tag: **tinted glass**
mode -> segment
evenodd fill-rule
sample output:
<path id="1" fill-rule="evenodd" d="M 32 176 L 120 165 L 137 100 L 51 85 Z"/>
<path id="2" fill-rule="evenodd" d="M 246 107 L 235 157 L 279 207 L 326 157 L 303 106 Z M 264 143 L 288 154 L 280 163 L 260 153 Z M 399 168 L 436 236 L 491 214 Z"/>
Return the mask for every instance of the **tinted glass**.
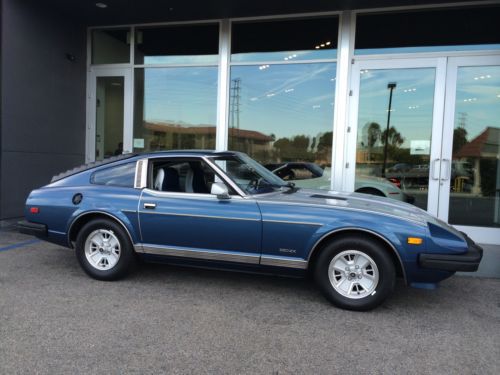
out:
<path id="1" fill-rule="evenodd" d="M 288 161 L 314 162 L 319 165 L 329 166 L 331 162 L 333 115 L 336 67 L 336 63 L 317 63 L 313 64 L 296 64 L 261 66 L 232 66 L 231 73 L 229 127 L 229 149 L 242 151 L 264 164 L 277 164 Z"/>
<path id="2" fill-rule="evenodd" d="M 458 67 L 455 116 L 455 124 L 453 136 L 453 150 L 450 177 L 451 187 L 450 191 L 449 222 L 453 224 L 492 227 L 500 227 L 500 92 L 500 66 L 481 66 L 477 67 Z"/>
<path id="3" fill-rule="evenodd" d="M 124 187 L 134 187 L 134 183 L 136 163 L 132 162 L 114 167 L 104 169 L 96 172 L 92 175 L 91 179 L 91 183 L 100 185 L 104 185 Z"/>
<path id="4" fill-rule="evenodd" d="M 467 8 L 426 11 L 418 11 L 402 13 L 370 14 L 358 15 L 356 25 L 356 39 L 355 44 L 356 54 L 383 53 L 454 50 L 487 49 L 500 49 L 500 7 L 483 7 L 481 8 Z"/>
<path id="5" fill-rule="evenodd" d="M 176 64 L 207 63 L 216 64 L 218 56 L 219 24 L 213 24 L 211 25 L 197 25 L 151 28 L 141 28 L 136 30 L 135 37 L 135 64 Z"/>
<path id="6" fill-rule="evenodd" d="M 241 61 L 292 61 L 321 58 L 336 58 L 338 27 L 338 17 L 318 18 L 311 19 L 272 21 L 245 23 L 233 23 L 232 28 L 232 52 L 231 60 L 236 62 Z"/>
<path id="7" fill-rule="evenodd" d="M 92 30 L 92 52 L 91 56 L 92 64 L 128 63 L 130 60 L 130 33 L 128 28 L 126 29 L 114 29 Z"/>
<path id="8" fill-rule="evenodd" d="M 179 149 L 215 149 L 217 94 L 217 86 L 218 72 L 217 67 L 198 67 L 196 68 L 157 68 L 135 69 L 135 76 L 134 138 L 133 142 L 134 150 L 140 152 L 145 151 Z"/>

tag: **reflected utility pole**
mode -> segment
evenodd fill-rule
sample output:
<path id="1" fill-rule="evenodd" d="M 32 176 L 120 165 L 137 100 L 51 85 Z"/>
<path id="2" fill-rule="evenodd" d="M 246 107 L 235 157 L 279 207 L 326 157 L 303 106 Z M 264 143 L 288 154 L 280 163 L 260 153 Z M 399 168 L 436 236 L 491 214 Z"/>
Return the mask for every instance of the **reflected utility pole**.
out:
<path id="1" fill-rule="evenodd" d="M 386 178 L 386 165 L 387 161 L 388 143 L 389 131 L 392 106 L 392 101 L 393 91 L 396 87 L 396 83 L 394 82 L 390 82 L 392 83 L 388 83 L 387 87 L 390 91 L 389 101 L 388 108 L 387 122 L 385 138 L 384 151 L 384 156 L 382 170 L 382 177 Z"/>
<path id="2" fill-rule="evenodd" d="M 240 134 L 239 135 L 240 123 L 240 112 L 241 82 L 241 78 L 236 78 L 231 80 L 230 95 L 230 105 L 231 123 L 231 127 L 234 129 L 236 126 L 236 135 L 233 129 L 233 135 L 229 134 L 230 139 L 232 140 L 230 148 L 234 150 L 235 143 L 235 139 L 238 143 Z"/>

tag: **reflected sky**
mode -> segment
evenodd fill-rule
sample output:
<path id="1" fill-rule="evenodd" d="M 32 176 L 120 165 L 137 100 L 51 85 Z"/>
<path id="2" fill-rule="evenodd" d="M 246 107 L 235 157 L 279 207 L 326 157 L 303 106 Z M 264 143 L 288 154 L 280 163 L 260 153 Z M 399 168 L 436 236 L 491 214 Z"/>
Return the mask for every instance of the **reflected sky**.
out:
<path id="1" fill-rule="evenodd" d="M 478 135 L 487 127 L 495 127 L 500 128 L 500 66 L 483 66 L 481 67 L 462 67 L 458 69 L 455 120 L 455 127 L 465 125 L 468 135 L 469 141 Z"/>
<path id="2" fill-rule="evenodd" d="M 145 69 L 144 100 L 144 120 L 148 122 L 166 122 L 183 123 L 187 125 L 216 125 L 217 92 L 218 69 L 214 67 L 197 67 L 195 68 L 151 68 Z"/>
<path id="3" fill-rule="evenodd" d="M 369 70 L 362 70 L 361 75 L 360 97 L 358 121 L 359 126 L 358 135 L 358 144 L 362 139 L 363 134 L 362 129 L 368 122 L 377 122 L 384 131 L 387 123 L 387 114 L 390 91 L 387 87 L 388 83 L 396 82 L 396 87 L 393 91 L 390 126 L 395 127 L 405 139 L 402 148 L 409 148 L 411 140 L 429 140 L 431 136 L 435 79 L 435 68 L 420 68 L 415 69 Z"/>
<path id="4" fill-rule="evenodd" d="M 336 67 L 336 63 L 315 63 L 313 64 L 276 65 L 233 66 L 231 70 L 231 84 L 233 88 L 236 84 L 234 80 L 238 79 L 240 83 L 240 129 L 254 130 L 267 134 L 273 133 L 278 138 L 304 134 L 313 136 L 333 130 L 333 113 Z M 232 96 L 231 100 L 235 100 L 235 90 L 232 90 Z"/>

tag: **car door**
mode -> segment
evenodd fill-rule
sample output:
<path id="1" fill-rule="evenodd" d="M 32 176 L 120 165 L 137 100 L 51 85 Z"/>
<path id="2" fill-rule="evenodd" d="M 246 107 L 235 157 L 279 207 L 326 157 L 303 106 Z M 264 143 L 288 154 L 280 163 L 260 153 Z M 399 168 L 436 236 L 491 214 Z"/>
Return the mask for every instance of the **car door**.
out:
<path id="1" fill-rule="evenodd" d="M 213 170 L 200 159 L 176 159 L 154 160 L 150 162 L 150 181 L 147 188 L 143 189 L 139 205 L 139 217 L 142 239 L 142 250 L 146 253 L 171 256 L 258 264 L 260 259 L 262 222 L 260 211 L 255 201 L 244 198 L 233 192 L 229 199 L 221 199 L 209 193 L 209 186 L 217 176 Z M 208 175 L 205 192 L 201 193 L 191 189 L 194 184 L 190 178 L 190 165 L 197 163 L 203 164 L 204 176 Z M 163 187 L 158 183 L 160 173 L 166 178 L 173 178 L 174 182 L 163 181 Z"/>

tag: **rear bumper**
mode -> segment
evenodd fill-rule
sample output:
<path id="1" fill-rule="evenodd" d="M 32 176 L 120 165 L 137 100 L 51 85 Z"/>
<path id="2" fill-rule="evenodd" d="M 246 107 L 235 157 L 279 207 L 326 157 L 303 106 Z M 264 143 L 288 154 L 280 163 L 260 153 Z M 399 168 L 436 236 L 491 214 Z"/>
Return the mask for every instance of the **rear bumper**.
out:
<path id="1" fill-rule="evenodd" d="M 26 221 L 22 221 L 18 222 L 18 231 L 23 234 L 31 235 L 40 238 L 47 238 L 48 235 L 47 226 L 43 224 L 34 223 Z"/>
<path id="2" fill-rule="evenodd" d="M 483 249 L 472 241 L 470 238 L 465 235 L 468 245 L 468 252 L 461 254 L 420 254 L 419 259 L 419 265 L 424 268 L 434 269 L 448 271 L 476 272 L 478 268 L 483 255 Z"/>

